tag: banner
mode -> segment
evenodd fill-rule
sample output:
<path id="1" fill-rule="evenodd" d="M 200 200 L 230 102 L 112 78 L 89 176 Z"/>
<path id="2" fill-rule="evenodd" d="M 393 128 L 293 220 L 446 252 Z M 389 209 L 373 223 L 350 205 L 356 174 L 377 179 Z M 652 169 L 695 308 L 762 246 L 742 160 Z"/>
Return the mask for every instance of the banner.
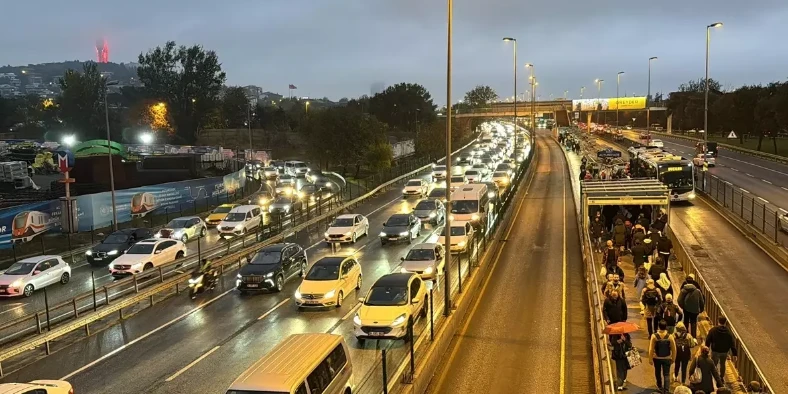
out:
<path id="1" fill-rule="evenodd" d="M 607 110 L 609 106 L 609 99 L 582 99 L 578 100 L 572 100 L 572 109 L 575 111 L 588 111 Z"/>
<path id="2" fill-rule="evenodd" d="M 623 97 L 619 98 L 614 98 L 608 99 L 609 105 L 609 110 L 640 110 L 646 108 L 646 97 Z"/>

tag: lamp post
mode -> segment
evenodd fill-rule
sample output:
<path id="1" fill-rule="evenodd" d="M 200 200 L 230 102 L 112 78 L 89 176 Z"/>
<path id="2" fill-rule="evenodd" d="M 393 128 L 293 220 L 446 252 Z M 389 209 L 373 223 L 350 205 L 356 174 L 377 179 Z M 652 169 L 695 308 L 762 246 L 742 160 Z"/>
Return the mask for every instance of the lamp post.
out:
<path id="1" fill-rule="evenodd" d="M 565 90 L 564 93 L 564 100 L 567 100 L 568 95 L 569 91 L 567 90 Z"/>
<path id="2" fill-rule="evenodd" d="M 253 143 L 251 125 L 251 118 L 252 114 L 251 107 L 251 101 L 247 106 L 247 125 L 248 129 L 249 147 L 250 156 L 249 159 L 250 161 L 253 157 Z"/>
<path id="3" fill-rule="evenodd" d="M 617 73 L 617 78 L 616 99 L 617 97 L 616 104 L 616 127 L 620 127 L 619 120 L 619 106 L 620 108 L 619 101 L 620 97 L 619 92 L 620 80 L 620 76 L 625 73 L 621 71 Z"/>
<path id="4" fill-rule="evenodd" d="M 114 177 L 114 173 L 112 157 L 112 152 L 110 134 L 110 127 L 108 113 L 108 107 L 107 98 L 109 85 L 110 86 L 118 85 L 118 81 L 110 81 L 105 79 L 104 94 L 105 119 L 106 123 L 106 133 L 108 153 L 109 169 L 111 193 L 111 199 L 113 219 L 113 230 L 118 231 L 118 225 L 116 205 L 116 199 Z"/>
<path id="5" fill-rule="evenodd" d="M 598 92 L 598 97 L 596 105 L 597 117 L 597 124 L 599 124 L 600 118 L 601 107 L 600 103 L 601 97 L 601 88 L 602 84 L 604 81 L 604 79 L 595 79 L 595 83 L 597 84 Z"/>
<path id="6" fill-rule="evenodd" d="M 585 86 L 582 86 L 580 89 L 580 97 L 581 101 L 583 99 L 583 95 L 585 88 Z"/>
<path id="7" fill-rule="evenodd" d="M 517 152 L 517 39 L 510 37 L 504 37 L 503 40 L 505 42 L 513 42 L 513 60 L 514 84 L 514 127 L 514 151 Z"/>
<path id="8" fill-rule="evenodd" d="M 708 141 L 708 107 L 709 85 L 709 59 L 710 37 L 710 33 L 711 29 L 723 26 L 723 22 L 716 22 L 707 26 L 706 31 L 706 45 L 705 68 L 705 84 L 704 107 L 704 142 Z"/>
<path id="9" fill-rule="evenodd" d="M 651 78 L 651 62 L 659 57 L 650 57 L 648 60 L 648 84 L 646 101 L 647 115 L 647 123 L 646 127 L 647 135 L 651 136 L 650 135 L 650 102 L 651 98 L 650 94 Z"/>
<path id="10" fill-rule="evenodd" d="M 451 149 L 452 113 L 451 106 L 452 100 L 451 93 L 452 71 L 452 34 L 453 12 L 453 0 L 447 0 L 447 69 L 446 92 L 447 111 L 446 122 L 446 164 L 448 172 L 447 177 L 451 177 L 452 160 Z M 449 317 L 451 308 L 451 293 L 449 264 L 444 264 L 444 315 Z M 446 193 L 446 212 L 449 213 L 445 218 L 444 228 L 449 229 L 448 234 L 450 234 L 452 218 L 450 214 L 451 210 L 451 193 Z M 447 252 L 451 250 L 451 235 L 445 237 L 445 243 L 444 247 Z"/>
<path id="11" fill-rule="evenodd" d="M 528 63 L 524 66 L 530 70 L 529 80 L 531 85 L 531 110 L 530 114 L 531 132 L 531 142 L 533 146 L 533 140 L 536 127 L 534 116 L 535 116 L 535 89 L 534 66 L 532 63 Z"/>

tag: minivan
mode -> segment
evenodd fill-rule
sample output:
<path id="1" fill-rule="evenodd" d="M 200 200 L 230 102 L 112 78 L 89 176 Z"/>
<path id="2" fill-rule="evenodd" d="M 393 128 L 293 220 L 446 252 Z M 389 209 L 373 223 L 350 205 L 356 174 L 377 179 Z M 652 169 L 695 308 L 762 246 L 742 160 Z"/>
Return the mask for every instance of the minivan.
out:
<path id="1" fill-rule="evenodd" d="M 300 161 L 286 161 L 285 164 L 285 172 L 295 177 L 305 177 L 307 173 L 310 169 L 308 167 L 304 162 Z"/>
<path id="2" fill-rule="evenodd" d="M 306 394 L 311 393 L 336 394 L 351 394 L 355 388 L 353 378 L 349 349 L 341 335 L 322 333 L 309 333 L 305 334 L 295 334 L 288 337 L 239 376 L 225 394 L 272 393 Z"/>
<path id="3" fill-rule="evenodd" d="M 262 213 L 261 208 L 257 205 L 242 205 L 232 209 L 217 226 L 218 231 L 220 236 L 242 235 L 254 229 L 262 224 Z"/>

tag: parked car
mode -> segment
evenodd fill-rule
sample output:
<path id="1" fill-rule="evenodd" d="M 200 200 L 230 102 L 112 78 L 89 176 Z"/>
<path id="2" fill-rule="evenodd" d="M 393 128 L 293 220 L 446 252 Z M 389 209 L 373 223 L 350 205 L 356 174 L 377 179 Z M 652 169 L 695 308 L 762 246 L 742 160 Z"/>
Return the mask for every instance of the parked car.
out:
<path id="1" fill-rule="evenodd" d="M 113 261 L 109 266 L 109 272 L 114 277 L 121 277 L 141 273 L 150 269 L 172 262 L 185 256 L 187 250 L 185 244 L 179 240 L 165 239 L 147 239 L 139 242 L 127 250 L 127 252 Z"/>
<path id="2" fill-rule="evenodd" d="M 283 290 L 285 283 L 297 276 L 305 276 L 308 265 L 306 252 L 300 245 L 293 243 L 279 243 L 265 247 L 257 252 L 252 258 L 249 263 L 241 268 L 237 276 L 236 287 L 242 294 L 252 291 L 258 291 L 269 290 L 279 292 Z"/>
<path id="3" fill-rule="evenodd" d="M 445 262 L 445 255 L 443 245 L 436 243 L 421 243 L 412 248 L 405 257 L 401 258 L 401 273 L 410 272 L 420 275 L 422 279 L 429 280 L 436 279 L 439 274 L 443 271 Z"/>
<path id="4" fill-rule="evenodd" d="M 419 202 L 415 207 L 413 212 L 420 220 L 422 224 L 429 223 L 434 226 L 444 222 L 445 218 L 445 207 L 441 201 L 436 199 L 426 199 Z"/>
<path id="5" fill-rule="evenodd" d="M 121 255 L 129 248 L 139 241 L 153 237 L 153 230 L 146 228 L 131 228 L 129 229 L 124 229 L 113 232 L 99 243 L 85 252 L 88 263 L 94 266 L 98 266 L 108 264 Z"/>
<path id="6" fill-rule="evenodd" d="M 322 258 L 311 267 L 296 292 L 294 297 L 297 307 L 341 307 L 344 299 L 355 290 L 360 290 L 362 285 L 362 277 L 361 266 L 353 256 L 331 256 Z"/>
<path id="7" fill-rule="evenodd" d="M 194 216 L 187 216 L 173 219 L 164 227 L 155 234 L 155 238 L 166 238 L 177 239 L 185 243 L 190 239 L 204 237 L 207 232 L 207 226 L 200 217 Z"/>
<path id="8" fill-rule="evenodd" d="M 69 282 L 71 274 L 71 268 L 69 264 L 65 262 L 61 256 L 53 255 L 43 255 L 23 259 L 13 264 L 4 272 L 0 276 L 0 297 L 10 297 L 23 295 L 30 298 L 34 291 L 59 282 L 66 285 Z"/>
<path id="9" fill-rule="evenodd" d="M 410 243 L 420 235 L 421 223 L 419 219 L 412 213 L 408 214 L 393 214 L 383 225 L 384 227 L 379 236 L 382 245 L 386 245 L 388 243 L 394 243 L 402 241 L 406 241 Z"/>
<path id="10" fill-rule="evenodd" d="M 368 235 L 369 229 L 369 222 L 367 218 L 360 214 L 344 214 L 336 217 L 324 234 L 324 238 L 328 243 L 343 242 L 348 242 L 355 243 L 358 237 Z"/>
<path id="11" fill-rule="evenodd" d="M 213 210 L 211 212 L 205 220 L 206 224 L 210 226 L 217 226 L 227 215 L 231 210 L 240 204 L 222 204 L 217 207 Z"/>
<path id="12" fill-rule="evenodd" d="M 411 318 L 415 321 L 419 316 L 424 317 L 429 312 L 426 303 L 426 287 L 420 277 L 413 273 L 393 273 L 380 277 L 361 300 L 362 304 L 354 318 L 354 333 L 360 344 L 363 344 L 366 339 L 407 339 L 408 323 Z"/>
<path id="13" fill-rule="evenodd" d="M 404 198 L 415 196 L 423 197 L 427 195 L 429 187 L 427 183 L 421 179 L 410 179 L 406 184 L 402 191 L 403 197 Z"/>

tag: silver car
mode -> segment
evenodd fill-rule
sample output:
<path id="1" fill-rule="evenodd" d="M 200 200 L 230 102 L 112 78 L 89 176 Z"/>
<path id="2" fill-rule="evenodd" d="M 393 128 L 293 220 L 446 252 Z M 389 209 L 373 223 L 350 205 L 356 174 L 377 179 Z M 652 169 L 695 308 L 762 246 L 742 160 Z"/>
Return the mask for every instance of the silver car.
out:
<path id="1" fill-rule="evenodd" d="M 204 237 L 207 231 L 207 226 L 201 218 L 197 216 L 190 216 L 173 219 L 163 228 L 158 231 L 154 236 L 156 238 L 165 238 L 176 239 L 186 243 L 190 239 Z"/>
<path id="2" fill-rule="evenodd" d="M 442 245 L 435 243 L 424 243 L 414 246 L 405 257 L 401 258 L 401 273 L 411 272 L 420 275 L 422 279 L 428 279 L 432 280 L 436 279 L 439 274 L 443 270 L 445 262 L 445 253 Z"/>
<path id="3" fill-rule="evenodd" d="M 285 215 L 289 214 L 294 211 L 298 211 L 301 209 L 302 203 L 299 199 L 294 198 L 279 196 L 270 204 L 268 209 L 270 214 L 281 214 Z"/>
<path id="4" fill-rule="evenodd" d="M 71 274 L 71 267 L 63 260 L 61 256 L 51 255 L 43 255 L 24 259 L 15 263 L 0 276 L 0 297 L 10 297 L 23 295 L 27 297 L 31 296 L 35 290 L 40 289 L 58 282 L 65 284 L 69 282 Z"/>
<path id="5" fill-rule="evenodd" d="M 433 226 L 440 224 L 445 220 L 445 207 L 441 201 L 437 199 L 427 199 L 419 202 L 414 209 L 414 215 L 420 219 L 422 223 L 429 223 Z"/>

